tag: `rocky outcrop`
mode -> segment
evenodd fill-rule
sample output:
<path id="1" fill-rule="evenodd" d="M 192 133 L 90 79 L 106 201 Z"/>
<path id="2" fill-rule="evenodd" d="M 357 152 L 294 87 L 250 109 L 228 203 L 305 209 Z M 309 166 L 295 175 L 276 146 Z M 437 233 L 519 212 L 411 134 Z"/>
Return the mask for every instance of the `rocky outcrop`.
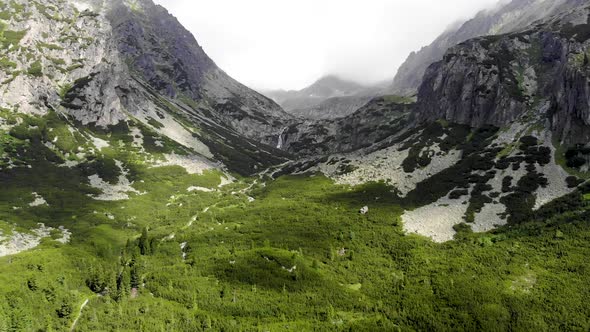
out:
<path id="1" fill-rule="evenodd" d="M 49 108 L 58 109 L 63 104 L 76 119 L 85 124 L 92 123 L 102 126 L 113 124 L 126 118 L 119 99 L 114 92 L 115 87 L 125 83 L 125 66 L 116 57 L 116 50 L 109 41 L 111 37 L 109 24 L 100 18 L 100 8 L 91 9 L 90 4 L 77 2 L 72 5 L 62 5 L 51 2 L 21 1 L 5 9 L 10 18 L 2 24 L 5 34 L 9 33 L 15 37 L 3 42 L 1 55 L 3 64 L 0 73 L 0 92 L 2 96 L 2 108 L 18 108 L 20 112 L 31 114 L 42 114 Z"/>
<path id="2" fill-rule="evenodd" d="M 398 94 L 415 94 L 423 81 L 424 74 L 430 64 L 441 60 L 449 48 L 472 38 L 489 35 L 495 35 L 517 31 L 527 26 L 533 22 L 584 4 L 584 0 L 557 0 L 553 1 L 535 0 L 513 0 L 496 8 L 479 12 L 474 18 L 449 29 L 442 34 L 431 44 L 416 52 L 412 52 L 398 70 L 391 88 L 392 92 Z"/>
<path id="3" fill-rule="evenodd" d="M 590 74 L 588 59 L 590 31 L 589 18 L 590 11 L 588 7 L 580 7 L 546 20 L 520 32 L 472 39 L 449 49 L 443 60 L 430 66 L 424 77 L 424 81 L 419 90 L 417 111 L 413 118 L 418 122 L 427 122 L 442 118 L 448 121 L 478 127 L 485 125 L 505 126 L 515 121 L 534 121 L 533 115 L 538 115 L 542 125 L 548 119 L 557 138 L 566 143 L 587 143 L 589 136 L 589 96 L 588 85 Z"/>
<path id="4" fill-rule="evenodd" d="M 545 60 L 551 63 L 558 63 L 562 65 L 557 67 L 553 75 L 554 80 L 549 80 L 541 92 L 545 95 L 551 96 L 551 108 L 548 114 L 553 131 L 560 140 L 567 144 L 587 144 L 590 140 L 590 63 L 589 59 L 590 55 L 590 5 L 585 10 L 573 13 L 565 24 L 560 24 L 559 18 L 549 23 L 558 28 L 558 35 L 562 39 L 547 43 L 548 54 Z M 546 38 L 550 37 L 546 34 Z"/>
<path id="5" fill-rule="evenodd" d="M 51 0 L 41 2 L 20 0 L 9 4 L 0 4 L 4 16 L 0 20 L 0 82 L 0 108 L 37 116 L 54 111 L 81 125 L 110 131 L 114 126 L 127 127 L 126 123 L 136 122 L 185 147 L 193 154 L 201 157 L 211 166 L 227 167 L 242 174 L 250 174 L 266 166 L 285 161 L 289 155 L 275 148 L 281 130 L 292 120 L 276 103 L 239 83 L 223 72 L 205 53 L 191 34 L 163 8 L 154 4 L 151 0 L 117 0 L 113 1 L 85 0 L 70 2 Z"/>
<path id="6" fill-rule="evenodd" d="M 266 140 L 270 137 L 275 137 L 283 122 L 291 117 L 271 100 L 235 81 L 219 68 L 207 55 L 191 33 L 187 30 L 163 7 L 155 4 L 150 0 L 140 0 L 134 7 L 123 1 L 114 1 L 107 16 L 113 27 L 113 33 L 119 51 L 133 72 L 158 92 L 172 98 L 185 99 L 204 104 L 210 108 L 214 117 L 238 132 L 256 140 Z"/>
<path id="7" fill-rule="evenodd" d="M 292 153 L 302 156 L 320 156 L 338 152 L 352 151 L 367 148 L 382 143 L 391 137 L 402 132 L 406 127 L 409 114 L 414 105 L 391 102 L 382 97 L 377 97 L 354 113 L 346 117 L 332 120 L 301 120 L 287 127 L 282 136 L 283 149 Z"/>
<path id="8" fill-rule="evenodd" d="M 143 1 L 135 7 L 129 6 L 122 1 L 113 1 L 112 6 L 108 11 L 107 17 L 113 28 L 113 33 L 119 51 L 130 63 L 130 67 L 136 71 L 142 78 L 157 90 L 171 97 L 175 97 L 182 93 L 194 99 L 201 98 L 199 91 L 207 72 L 215 68 L 215 64 L 205 53 L 190 32 L 181 27 L 177 20 L 173 17 L 163 8 L 147 1 Z"/>
<path id="9" fill-rule="evenodd" d="M 520 63 L 514 55 L 517 47 L 522 47 L 519 42 L 507 37 L 501 39 L 496 43 L 486 43 L 486 39 L 480 40 L 472 40 L 450 49 L 443 61 L 438 62 L 429 67 L 424 77 L 424 81 L 419 91 L 419 111 L 416 115 L 419 122 L 431 121 L 441 118 L 453 122 L 478 127 L 488 124 L 495 125 L 500 127 L 520 117 L 526 110 L 526 97 L 520 87 L 515 75 L 515 67 L 521 68 L 527 66 L 526 62 Z"/>

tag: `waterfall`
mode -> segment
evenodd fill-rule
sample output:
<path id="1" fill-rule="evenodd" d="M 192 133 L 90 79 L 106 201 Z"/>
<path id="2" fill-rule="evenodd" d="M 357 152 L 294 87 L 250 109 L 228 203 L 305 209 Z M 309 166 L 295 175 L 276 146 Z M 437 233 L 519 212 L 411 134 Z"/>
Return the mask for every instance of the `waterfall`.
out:
<path id="1" fill-rule="evenodd" d="M 279 135 L 278 140 L 277 149 L 282 149 L 283 145 L 283 135 L 284 133 L 287 129 L 287 127 L 284 127 L 281 131 Z"/>

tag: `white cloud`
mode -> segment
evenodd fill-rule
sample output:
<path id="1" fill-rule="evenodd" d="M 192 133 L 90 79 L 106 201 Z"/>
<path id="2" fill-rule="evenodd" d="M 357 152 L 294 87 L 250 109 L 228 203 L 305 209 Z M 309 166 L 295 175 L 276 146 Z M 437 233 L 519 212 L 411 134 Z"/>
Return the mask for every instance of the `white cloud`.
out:
<path id="1" fill-rule="evenodd" d="M 498 0 L 277 0 L 154 0 L 175 15 L 186 28 L 190 30 L 212 59 L 223 69 L 236 79 L 252 87 L 264 89 L 296 89 L 304 87 L 324 74 L 335 74 L 362 82 L 372 82 L 391 79 L 399 66 L 410 52 L 430 43 L 448 26 L 457 20 L 471 17 L 480 9 L 493 5 Z"/>

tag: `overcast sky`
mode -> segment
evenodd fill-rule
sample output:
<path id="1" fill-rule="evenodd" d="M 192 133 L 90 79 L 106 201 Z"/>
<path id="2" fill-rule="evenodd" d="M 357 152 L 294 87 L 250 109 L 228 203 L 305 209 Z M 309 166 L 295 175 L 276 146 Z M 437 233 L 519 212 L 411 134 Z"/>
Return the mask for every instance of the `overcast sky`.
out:
<path id="1" fill-rule="evenodd" d="M 335 74 L 341 77 L 367 83 L 391 79 L 410 52 L 428 44 L 450 25 L 460 20 L 471 17 L 479 10 L 492 7 L 499 0 L 154 0 L 169 10 L 188 29 L 192 32 L 208 54 L 219 66 L 234 78 L 251 87 L 259 89 L 301 89 L 325 74 Z"/>

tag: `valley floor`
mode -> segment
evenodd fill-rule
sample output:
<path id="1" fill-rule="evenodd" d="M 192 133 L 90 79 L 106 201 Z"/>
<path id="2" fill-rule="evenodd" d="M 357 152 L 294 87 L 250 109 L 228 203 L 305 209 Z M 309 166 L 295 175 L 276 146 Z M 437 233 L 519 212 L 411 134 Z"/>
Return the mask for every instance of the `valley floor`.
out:
<path id="1" fill-rule="evenodd" d="M 74 326 L 76 331 L 353 331 L 444 330 L 587 331 L 590 327 L 590 313 L 586 301 L 590 293 L 589 265 L 590 227 L 582 189 L 569 196 L 571 213 L 551 209 L 541 222 L 532 222 L 479 234 L 459 229 L 454 241 L 436 243 L 422 236 L 405 234 L 401 222 L 402 209 L 387 185 L 375 183 L 354 187 L 339 185 L 322 176 L 295 176 L 276 179 L 241 179 L 221 187 L 221 173 L 188 174 L 178 166 L 133 169 L 137 193 L 129 193 L 130 200 L 98 201 L 80 193 L 78 178 L 48 165 L 43 176 L 23 167 L 3 173 L 0 206 L 2 226 L 7 233 L 12 224 L 64 226 L 72 232 L 68 245 L 57 241 L 61 233 L 40 240 L 38 248 L 0 259 L 0 331 L 67 330 Z M 38 192 L 48 204 L 28 207 L 21 197 Z M 362 206 L 369 206 L 368 214 L 358 213 Z"/>

